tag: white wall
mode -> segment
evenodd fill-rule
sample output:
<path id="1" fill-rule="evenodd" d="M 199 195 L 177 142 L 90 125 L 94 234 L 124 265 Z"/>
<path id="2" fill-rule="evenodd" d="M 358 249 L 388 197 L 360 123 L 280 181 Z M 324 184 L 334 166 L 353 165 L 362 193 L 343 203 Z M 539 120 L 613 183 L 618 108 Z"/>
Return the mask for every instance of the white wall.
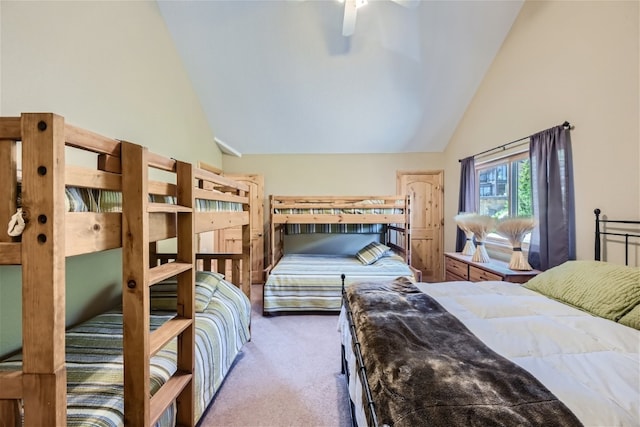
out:
<path id="1" fill-rule="evenodd" d="M 459 166 L 458 159 L 559 124 L 568 119 L 575 127 L 571 134 L 573 148 L 577 234 L 577 258 L 593 260 L 594 208 L 599 208 L 611 219 L 640 218 L 640 194 L 639 71 L 639 1 L 527 1 L 446 149 L 445 206 L 446 219 L 452 218 L 457 212 L 459 181 Z M 446 250 L 454 250 L 455 226 L 448 220 L 445 230 Z M 619 250 L 611 246 L 611 261 L 621 262 Z"/>
<path id="2" fill-rule="evenodd" d="M 154 1 L 118 2 L 2 1 L 1 5 L 0 110 L 3 116 L 11 116 L 30 111 L 50 111 L 64 116 L 67 122 L 110 137 L 127 140 L 147 146 L 154 152 L 187 161 L 203 160 L 215 166 L 221 166 L 221 154 L 213 140 L 213 134 L 206 121 L 200 105 Z M 121 279 L 121 255 L 119 249 L 100 254 L 68 258 L 67 263 L 67 322 L 74 323 L 96 313 L 118 301 Z M 20 267 L 0 267 L 0 355 L 20 346 Z"/>

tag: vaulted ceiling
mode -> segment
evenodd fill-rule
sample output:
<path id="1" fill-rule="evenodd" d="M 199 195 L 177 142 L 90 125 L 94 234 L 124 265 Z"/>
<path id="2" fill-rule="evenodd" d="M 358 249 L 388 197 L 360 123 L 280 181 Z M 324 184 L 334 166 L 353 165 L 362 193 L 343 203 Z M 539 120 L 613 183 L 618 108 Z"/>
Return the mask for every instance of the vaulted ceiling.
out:
<path id="1" fill-rule="evenodd" d="M 393 0 L 369 0 L 369 4 L 358 9 L 354 35 L 346 37 L 342 34 L 345 3 L 334 0 L 255 0 L 217 0 L 213 1 L 158 1 L 160 10 L 200 100 L 215 137 L 241 154 L 389 153 L 442 151 L 446 145 L 511 27 L 522 5 L 521 0 L 505 1 L 409 1 L 409 7 Z"/>

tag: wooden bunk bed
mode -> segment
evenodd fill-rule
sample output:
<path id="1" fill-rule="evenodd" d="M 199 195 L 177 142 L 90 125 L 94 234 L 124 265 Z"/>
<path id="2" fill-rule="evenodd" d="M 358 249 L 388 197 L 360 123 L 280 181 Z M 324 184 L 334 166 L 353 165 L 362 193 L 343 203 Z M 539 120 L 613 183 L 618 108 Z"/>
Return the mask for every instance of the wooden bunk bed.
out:
<path id="1" fill-rule="evenodd" d="M 383 425 L 406 426 L 467 426 L 471 419 L 482 425 L 592 425 L 636 426 L 640 424 L 640 350 L 640 268 L 628 266 L 630 248 L 637 251 L 640 234 L 640 221 L 599 219 L 600 209 L 595 209 L 595 260 L 570 261 L 541 273 L 524 285 L 495 281 L 480 282 L 410 283 L 400 280 L 382 284 L 363 283 L 344 289 L 344 303 L 339 323 L 342 337 L 343 371 L 347 375 L 353 424 L 362 427 Z M 601 262 L 602 240 L 624 244 L 625 265 Z"/>
<path id="2" fill-rule="evenodd" d="M 404 276 L 420 281 L 420 272 L 410 267 L 410 202 L 408 196 L 270 196 L 270 266 L 266 269 L 268 274 L 263 293 L 263 313 L 298 311 L 340 311 L 340 273 L 347 273 L 347 284 L 376 277 L 380 280 Z M 352 254 L 348 255 L 324 254 L 285 254 L 285 235 L 298 233 L 366 233 L 380 236 L 380 243 L 390 249 L 380 261 L 365 265 Z M 336 268 L 341 270 L 336 275 Z"/>
<path id="3" fill-rule="evenodd" d="M 122 248 L 122 272 L 123 284 L 121 316 L 121 371 L 122 419 L 116 422 L 134 426 L 149 426 L 163 418 L 180 425 L 194 425 L 196 421 L 194 391 L 195 344 L 198 325 L 196 310 L 196 257 L 194 240 L 197 233 L 242 225 L 244 252 L 235 263 L 242 271 L 244 295 L 238 291 L 250 313 L 249 234 L 249 201 L 245 185 L 194 167 L 190 164 L 156 155 L 139 145 L 112 139 L 67 124 L 62 117 L 51 113 L 26 113 L 18 117 L 0 118 L 0 198 L 4 200 L 0 218 L 7 223 L 20 204 L 26 225 L 20 237 L 0 236 L 0 265 L 22 265 L 22 349 L 18 361 L 0 370 L 0 418 L 8 425 L 67 425 L 68 370 L 65 329 L 65 257 Z M 151 313 L 151 288 L 172 277 L 175 281 L 175 312 L 158 316 Z M 154 242 L 176 237 L 177 247 L 174 261 L 155 266 Z M 96 167 L 78 167 L 66 162 L 66 150 L 77 150 L 97 156 Z M 173 372 L 159 380 L 150 361 L 163 352 L 172 353 Z M 69 197 L 69 193 L 94 198 L 95 210 Z M 18 154 L 22 160 L 21 180 L 16 167 Z M 83 205 L 79 211 L 68 211 L 77 203 Z M 224 209 L 229 204 L 235 207 L 231 210 Z M 151 176 L 163 176 L 155 181 Z"/>

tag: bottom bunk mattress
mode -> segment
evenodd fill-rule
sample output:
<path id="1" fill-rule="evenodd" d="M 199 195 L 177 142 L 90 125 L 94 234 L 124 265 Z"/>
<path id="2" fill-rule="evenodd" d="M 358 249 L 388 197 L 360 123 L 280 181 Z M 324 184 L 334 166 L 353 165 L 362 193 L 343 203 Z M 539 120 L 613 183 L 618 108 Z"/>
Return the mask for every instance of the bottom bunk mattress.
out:
<path id="1" fill-rule="evenodd" d="M 67 420 L 69 426 L 88 427 L 124 426 L 122 338 L 122 310 L 113 310 L 97 316 L 69 330 L 66 335 L 67 403 Z M 242 347 L 249 340 L 250 312 L 251 308 L 248 298 L 233 284 L 220 280 L 214 293 L 203 310 L 196 313 L 195 362 L 194 384 L 196 421 L 200 418 L 216 393 Z M 155 393 L 170 377 L 176 370 L 176 340 L 174 340 L 152 358 L 150 364 L 151 392 Z M 150 316 L 151 330 L 155 330 L 176 314 L 155 310 Z M 156 425 L 165 426 L 175 426 L 175 408 L 171 405 Z M 1 363 L 0 370 L 19 370 L 21 364 L 19 355 Z"/>
<path id="2" fill-rule="evenodd" d="M 413 273 L 403 258 L 397 255 L 384 256 L 371 264 L 365 265 L 356 256 L 346 255 L 306 254 L 285 254 L 271 271 L 264 286 L 263 301 L 263 312 L 326 311 L 339 311 L 341 306 L 341 292 L 342 288 L 341 275 L 345 274 L 345 285 L 365 281 L 389 281 L 401 276 L 413 281 Z"/>
<path id="3" fill-rule="evenodd" d="M 501 282 L 452 282 L 433 284 L 419 283 L 415 285 L 397 280 L 396 284 L 360 284 L 347 289 L 349 316 L 343 307 L 339 322 L 349 381 L 349 392 L 358 426 L 385 425 L 393 426 L 514 425 L 640 426 L 640 331 L 590 314 L 511 283 Z M 357 337 L 366 371 L 375 415 L 371 416 L 366 392 L 363 388 L 351 334 Z M 481 343 L 470 343 L 465 336 Z"/>

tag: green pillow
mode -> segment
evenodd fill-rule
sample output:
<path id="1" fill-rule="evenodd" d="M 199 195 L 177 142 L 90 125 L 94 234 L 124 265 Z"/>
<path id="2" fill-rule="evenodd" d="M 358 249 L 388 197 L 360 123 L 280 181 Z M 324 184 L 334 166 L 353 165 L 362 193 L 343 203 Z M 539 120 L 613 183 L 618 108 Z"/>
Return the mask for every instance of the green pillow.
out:
<path id="1" fill-rule="evenodd" d="M 632 309 L 627 313 L 621 317 L 618 323 L 631 327 L 635 329 L 640 330 L 640 303 Z"/>
<path id="2" fill-rule="evenodd" d="M 368 265 L 372 264 L 379 259 L 389 254 L 390 249 L 389 247 L 378 242 L 372 242 L 367 245 L 357 252 L 356 256 L 363 264 Z"/>
<path id="3" fill-rule="evenodd" d="M 619 320 L 634 307 L 640 303 L 640 268 L 612 264 L 599 261 L 568 261 L 563 264 L 545 271 L 528 281 L 524 286 L 530 289 L 598 316 L 615 321 Z"/>
<path id="4" fill-rule="evenodd" d="M 195 311 L 199 313 L 205 310 L 216 291 L 219 283 L 225 277 L 221 273 L 200 271 L 196 272 L 195 293 Z M 176 311 L 177 303 L 177 290 L 176 292 L 177 283 L 175 279 L 171 279 L 152 286 L 150 292 L 150 309 L 161 311 Z"/>

